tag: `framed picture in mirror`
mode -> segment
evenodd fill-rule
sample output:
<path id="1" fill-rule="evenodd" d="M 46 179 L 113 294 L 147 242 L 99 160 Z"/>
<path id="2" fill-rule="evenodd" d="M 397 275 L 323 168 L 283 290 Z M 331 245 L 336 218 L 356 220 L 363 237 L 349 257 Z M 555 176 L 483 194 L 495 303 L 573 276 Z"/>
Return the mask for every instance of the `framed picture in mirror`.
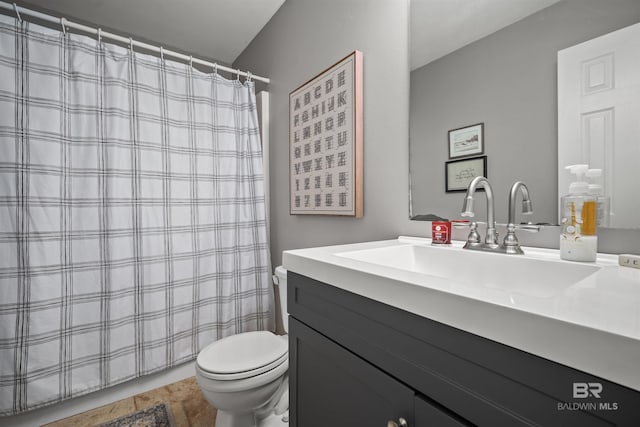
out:
<path id="1" fill-rule="evenodd" d="M 480 123 L 473 125 L 464 127 L 448 131 L 449 159 L 451 159 L 474 156 L 484 153 L 484 123 Z"/>
<path id="2" fill-rule="evenodd" d="M 482 157 L 468 158 L 445 162 L 445 190 L 447 193 L 454 192 L 462 192 L 466 191 L 469 184 L 476 176 L 482 176 L 487 177 L 487 156 L 480 156 Z"/>

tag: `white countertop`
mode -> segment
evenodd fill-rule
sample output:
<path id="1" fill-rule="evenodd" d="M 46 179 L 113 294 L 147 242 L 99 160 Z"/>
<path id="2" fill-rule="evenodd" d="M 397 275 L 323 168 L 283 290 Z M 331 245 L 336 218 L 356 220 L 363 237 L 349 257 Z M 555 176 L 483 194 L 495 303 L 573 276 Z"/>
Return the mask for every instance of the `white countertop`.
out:
<path id="1" fill-rule="evenodd" d="M 551 360 L 640 391 L 640 270 L 617 266 L 617 255 L 599 255 L 596 263 L 587 263 L 599 267 L 595 273 L 584 279 L 555 293 L 535 295 L 479 286 L 459 285 L 453 286 L 450 281 L 416 272 L 353 259 L 338 255 L 346 252 L 406 245 L 430 246 L 430 239 L 402 237 L 392 240 L 284 251 L 283 264 L 286 269 L 351 292 Z M 520 257 L 563 263 L 557 250 L 524 247 L 525 255 Z M 461 250 L 462 242 L 453 242 L 452 247 L 444 247 L 437 250 L 451 251 L 451 257 Z M 498 257 L 514 257 L 513 255 L 489 254 Z"/>

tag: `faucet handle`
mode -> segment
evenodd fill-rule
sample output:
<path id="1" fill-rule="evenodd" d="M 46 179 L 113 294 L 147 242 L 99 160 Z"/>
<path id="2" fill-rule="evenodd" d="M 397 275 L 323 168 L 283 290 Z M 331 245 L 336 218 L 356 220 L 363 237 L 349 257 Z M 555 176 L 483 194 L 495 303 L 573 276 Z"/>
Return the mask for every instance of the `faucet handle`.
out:
<path id="1" fill-rule="evenodd" d="M 467 221 L 451 221 L 451 224 L 453 228 L 461 229 L 470 227 L 471 223 Z"/>
<path id="2" fill-rule="evenodd" d="M 508 223 L 507 226 L 507 233 L 504 240 L 503 245 L 505 249 L 507 254 L 524 254 L 524 252 L 520 246 L 517 238 L 515 232 L 517 230 L 521 230 L 531 232 L 537 232 L 541 229 L 539 226 L 532 224 L 518 224 Z"/>
<path id="3" fill-rule="evenodd" d="M 473 221 L 471 222 L 467 221 L 455 221 L 455 220 L 451 222 L 453 227 L 458 229 L 467 228 L 470 230 L 467 238 L 467 242 L 465 246 L 472 244 L 477 244 L 481 242 L 481 239 L 477 229 L 479 224 L 486 224 L 481 222 Z"/>
<path id="4" fill-rule="evenodd" d="M 475 221 L 471 222 L 467 220 L 452 220 L 451 223 L 453 228 L 457 228 L 460 229 L 465 228 L 469 228 L 471 229 L 476 228 L 477 230 L 478 225 L 483 224 L 481 225 L 486 225 L 486 223 L 485 222 L 481 222 Z"/>
<path id="5" fill-rule="evenodd" d="M 540 230 L 540 226 L 532 224 L 517 224 L 515 225 L 514 226 L 514 230 L 521 230 L 531 232 L 539 232 Z"/>
<path id="6" fill-rule="evenodd" d="M 471 222 L 469 225 L 470 230 L 469 234 L 467 238 L 467 245 L 469 244 L 473 244 L 480 243 L 481 239 L 479 234 L 477 230 L 478 226 L 478 222 Z"/>

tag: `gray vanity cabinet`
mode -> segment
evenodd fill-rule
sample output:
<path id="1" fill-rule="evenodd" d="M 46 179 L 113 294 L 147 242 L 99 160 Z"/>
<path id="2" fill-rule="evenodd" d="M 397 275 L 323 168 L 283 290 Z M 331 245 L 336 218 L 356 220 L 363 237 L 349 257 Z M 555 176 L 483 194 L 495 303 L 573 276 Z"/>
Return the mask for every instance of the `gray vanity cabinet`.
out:
<path id="1" fill-rule="evenodd" d="M 290 426 L 308 427 L 401 426 L 404 419 L 405 426 L 432 426 L 447 427 L 466 426 L 417 395 L 413 390 L 297 320 L 290 318 L 289 329 L 292 351 L 290 358 L 295 367 L 290 372 L 290 381 L 296 404 L 290 408 Z"/>
<path id="2" fill-rule="evenodd" d="M 290 271 L 288 276 L 289 337 L 290 347 L 290 427 L 369 427 L 402 426 L 404 421 L 408 427 L 515 426 L 640 426 L 640 393 L 556 363 L 328 285 Z M 602 384 L 600 398 L 574 399 L 573 382 Z M 567 407 L 578 402 L 582 407 Z"/>

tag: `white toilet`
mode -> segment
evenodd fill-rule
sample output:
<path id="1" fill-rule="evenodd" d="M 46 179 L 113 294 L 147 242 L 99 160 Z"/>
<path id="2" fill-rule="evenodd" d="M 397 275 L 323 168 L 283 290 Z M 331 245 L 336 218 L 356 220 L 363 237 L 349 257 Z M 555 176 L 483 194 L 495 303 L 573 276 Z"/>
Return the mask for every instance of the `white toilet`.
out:
<path id="1" fill-rule="evenodd" d="M 207 401 L 217 409 L 216 427 L 286 427 L 288 423 L 289 390 L 288 385 L 288 335 L 280 336 L 267 331 L 256 331 L 243 333 L 223 338 L 205 347 L 198 355 L 196 365 L 196 379 Z M 278 287 L 283 325 L 287 332 L 286 270 L 279 266 L 274 277 L 274 284 Z"/>

